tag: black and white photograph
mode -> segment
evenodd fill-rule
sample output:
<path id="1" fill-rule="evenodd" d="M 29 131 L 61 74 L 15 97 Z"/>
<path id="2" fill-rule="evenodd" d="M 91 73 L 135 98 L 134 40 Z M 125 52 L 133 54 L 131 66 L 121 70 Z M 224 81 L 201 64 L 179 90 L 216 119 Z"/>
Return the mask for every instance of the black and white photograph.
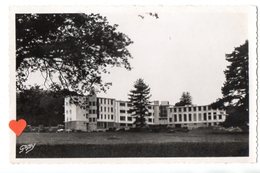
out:
<path id="1" fill-rule="evenodd" d="M 13 39 L 14 45 L 13 56 L 13 68 L 15 107 L 15 116 L 9 125 L 13 132 L 15 158 L 21 160 L 47 158 L 65 159 L 88 158 L 209 158 L 230 158 L 230 161 L 240 157 L 246 161 L 255 156 L 255 148 L 251 147 L 256 137 L 251 135 L 256 127 L 256 100 L 253 100 L 255 79 L 249 75 L 255 72 L 250 68 L 256 64 L 250 64 L 251 60 L 256 58 L 250 46 L 256 42 L 250 40 L 256 33 L 251 30 L 252 14 L 256 11 L 255 7 L 239 6 L 126 6 L 89 7 L 76 9 L 67 7 L 64 11 L 52 9 L 15 10 L 12 14 Z"/>

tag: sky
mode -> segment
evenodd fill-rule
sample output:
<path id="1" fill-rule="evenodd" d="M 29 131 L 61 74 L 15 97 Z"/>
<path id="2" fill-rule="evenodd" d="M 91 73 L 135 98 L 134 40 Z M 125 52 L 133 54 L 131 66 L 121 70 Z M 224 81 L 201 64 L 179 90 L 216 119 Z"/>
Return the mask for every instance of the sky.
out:
<path id="1" fill-rule="evenodd" d="M 152 95 L 151 100 L 168 101 L 172 104 L 178 102 L 181 96 L 182 92 L 190 92 L 193 104 L 198 105 L 204 105 L 212 103 L 218 98 L 222 97 L 221 88 L 225 80 L 224 71 L 228 64 L 225 58 L 225 54 L 230 53 L 237 47 L 243 44 L 248 37 L 248 19 L 247 10 L 239 7 L 196 7 L 192 6 L 188 7 L 143 7 L 131 7 L 91 8 L 87 9 L 86 13 L 95 12 L 107 17 L 110 24 L 118 24 L 118 31 L 125 33 L 133 42 L 128 48 L 133 58 L 130 62 L 133 68 L 130 72 L 123 68 L 110 68 L 110 75 L 103 75 L 103 82 L 112 82 L 112 85 L 106 93 L 99 93 L 97 96 L 113 98 L 120 100 L 127 100 L 129 92 L 133 87 L 135 81 L 139 78 L 143 78 L 146 84 L 150 86 Z M 40 79 L 36 76 L 30 78 L 30 84 Z M 158 19 L 148 14 L 150 12 L 158 14 Z M 143 19 L 137 15 L 143 15 Z"/>

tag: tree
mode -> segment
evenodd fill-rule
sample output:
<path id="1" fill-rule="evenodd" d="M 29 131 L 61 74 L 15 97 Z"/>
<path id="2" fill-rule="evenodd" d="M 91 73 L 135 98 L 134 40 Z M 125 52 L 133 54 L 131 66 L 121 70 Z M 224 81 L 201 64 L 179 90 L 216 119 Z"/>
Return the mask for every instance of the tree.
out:
<path id="1" fill-rule="evenodd" d="M 125 34 L 117 31 L 118 25 L 110 25 L 105 17 L 98 14 L 69 14 L 63 13 L 61 14 L 16 14 L 16 79 L 17 91 L 26 89 L 25 81 L 27 80 L 30 73 L 38 71 L 42 74 L 44 84 L 48 89 L 57 90 L 61 90 L 65 89 L 82 94 L 89 91 L 95 86 L 104 92 L 109 85 L 101 80 L 101 73 L 109 73 L 107 69 L 115 66 L 120 67 L 122 66 L 129 70 L 131 69 L 128 59 L 132 57 L 127 48 L 132 42 Z"/>
<path id="2" fill-rule="evenodd" d="M 145 117 L 148 116 L 148 107 L 150 104 L 149 98 L 151 97 L 150 93 L 150 89 L 148 85 L 144 83 L 143 79 L 138 79 L 135 83 L 134 85 L 134 89 L 130 91 L 129 98 L 129 102 L 130 102 L 132 106 L 129 111 L 135 119 L 134 125 L 135 123 L 136 127 L 143 127 L 146 125 L 146 121 Z"/>
<path id="3" fill-rule="evenodd" d="M 62 91 L 56 92 L 44 90 L 42 89 L 38 86 L 34 86 L 20 92 L 17 92 L 17 101 L 16 99 L 17 105 L 17 119 L 21 118 L 26 119 L 27 123 L 34 126 L 43 125 L 47 126 L 51 126 L 61 124 L 63 124 L 64 120 L 64 95 L 69 94 L 68 91 Z"/>
<path id="4" fill-rule="evenodd" d="M 175 106 L 179 106 L 192 105 L 192 98 L 189 92 L 183 92 L 179 102 L 176 103 Z"/>
<path id="5" fill-rule="evenodd" d="M 226 79 L 222 88 L 221 87 L 223 98 L 218 99 L 217 101 L 212 104 L 212 107 L 225 109 L 229 111 L 229 115 L 226 120 L 225 125 L 228 126 L 242 126 L 248 124 L 249 120 L 249 89 L 248 66 L 248 41 L 246 40 L 244 44 L 240 46 L 235 48 L 233 52 L 229 54 L 226 54 L 226 59 L 230 64 L 224 72 Z"/>

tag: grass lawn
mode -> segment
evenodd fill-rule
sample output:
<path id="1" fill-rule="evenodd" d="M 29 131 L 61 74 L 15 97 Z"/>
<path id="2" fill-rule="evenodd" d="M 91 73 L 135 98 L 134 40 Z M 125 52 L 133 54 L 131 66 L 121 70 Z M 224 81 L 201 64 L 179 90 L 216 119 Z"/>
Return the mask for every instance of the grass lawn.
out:
<path id="1" fill-rule="evenodd" d="M 198 157 L 223 156 L 221 157 L 230 156 L 248 156 L 248 134 L 212 134 L 204 130 L 194 130 L 187 133 L 180 132 L 172 133 L 126 132 L 106 132 L 84 133 L 24 133 L 19 137 L 17 139 L 17 157 L 45 158 L 46 157 L 66 158 L 81 157 Z M 22 144 L 33 144 L 36 143 L 34 150 L 27 154 L 18 154 L 19 148 Z"/>

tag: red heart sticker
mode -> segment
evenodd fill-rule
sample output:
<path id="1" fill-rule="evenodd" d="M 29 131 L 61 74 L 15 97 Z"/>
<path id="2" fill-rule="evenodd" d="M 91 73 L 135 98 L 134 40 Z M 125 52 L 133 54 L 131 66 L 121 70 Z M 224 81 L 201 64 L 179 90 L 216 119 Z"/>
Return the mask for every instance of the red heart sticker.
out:
<path id="1" fill-rule="evenodd" d="M 12 120 L 9 122 L 9 126 L 12 131 L 17 135 L 15 136 L 20 136 L 24 130 L 27 124 L 25 120 L 23 119 L 21 119 L 17 121 L 16 120 Z"/>

